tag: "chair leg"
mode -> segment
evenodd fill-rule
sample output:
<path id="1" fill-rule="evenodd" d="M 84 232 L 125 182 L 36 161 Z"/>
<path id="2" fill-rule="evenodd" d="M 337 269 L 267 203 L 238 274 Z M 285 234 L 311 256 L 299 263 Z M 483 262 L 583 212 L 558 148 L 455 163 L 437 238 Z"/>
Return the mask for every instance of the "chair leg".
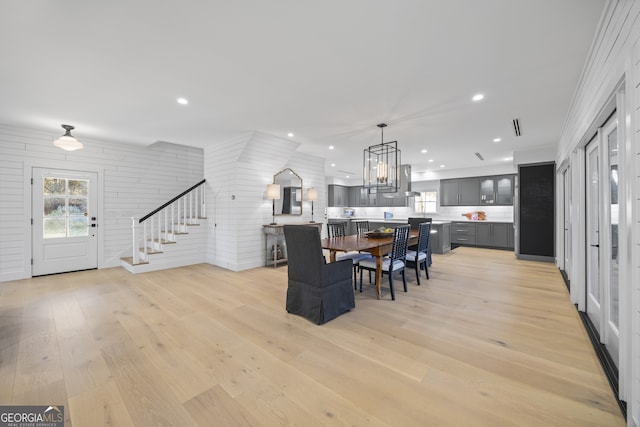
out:
<path id="1" fill-rule="evenodd" d="M 417 261 L 415 263 L 415 267 L 417 282 L 418 285 L 421 285 L 420 278 L 420 271 L 421 263 Z"/>
<path id="2" fill-rule="evenodd" d="M 354 264 L 353 269 L 353 274 L 354 290 L 357 290 L 357 271 L 358 265 L 356 264 Z"/>
<path id="3" fill-rule="evenodd" d="M 393 284 L 393 273 L 391 270 L 389 273 L 389 278 L 390 292 L 392 300 L 395 300 L 395 296 Z"/>
<path id="4" fill-rule="evenodd" d="M 426 274 L 426 278 L 429 280 L 430 279 L 429 276 L 428 267 L 428 263 L 425 259 L 424 265 L 424 269 Z"/>
<path id="5" fill-rule="evenodd" d="M 407 292 L 407 285 L 405 271 L 404 267 L 401 271 L 403 282 L 404 292 Z"/>

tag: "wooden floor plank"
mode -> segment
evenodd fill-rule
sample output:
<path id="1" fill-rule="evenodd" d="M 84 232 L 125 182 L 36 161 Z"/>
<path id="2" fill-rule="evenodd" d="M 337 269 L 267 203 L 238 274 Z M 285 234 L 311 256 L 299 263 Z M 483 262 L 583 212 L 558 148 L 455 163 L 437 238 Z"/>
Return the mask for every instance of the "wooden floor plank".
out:
<path id="1" fill-rule="evenodd" d="M 624 420 L 559 273 L 553 264 L 517 260 L 512 252 L 461 247 L 445 255 L 434 255 L 429 279 L 417 286 L 414 271 L 407 271 L 408 293 L 402 291 L 401 280 L 396 279 L 396 301 L 391 301 L 386 276 L 382 288 L 383 300 L 378 300 L 365 274 L 363 293 L 355 292 L 356 308 L 321 327 L 285 311 L 287 265 L 234 272 L 205 264 L 134 275 L 121 268 L 62 274 L 0 284 L 0 404 L 66 404 L 67 425 L 184 425 L 244 425 L 501 426 L 624 426 Z"/>

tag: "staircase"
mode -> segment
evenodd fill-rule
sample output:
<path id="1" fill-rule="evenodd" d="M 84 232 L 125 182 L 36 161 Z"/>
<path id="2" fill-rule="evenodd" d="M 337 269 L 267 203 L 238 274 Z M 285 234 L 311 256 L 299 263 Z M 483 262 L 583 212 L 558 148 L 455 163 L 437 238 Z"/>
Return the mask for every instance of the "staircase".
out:
<path id="1" fill-rule="evenodd" d="M 132 216 L 132 257 L 121 258 L 121 266 L 133 274 L 201 263 L 206 262 L 206 211 L 205 180 L 203 180 L 140 219 Z"/>

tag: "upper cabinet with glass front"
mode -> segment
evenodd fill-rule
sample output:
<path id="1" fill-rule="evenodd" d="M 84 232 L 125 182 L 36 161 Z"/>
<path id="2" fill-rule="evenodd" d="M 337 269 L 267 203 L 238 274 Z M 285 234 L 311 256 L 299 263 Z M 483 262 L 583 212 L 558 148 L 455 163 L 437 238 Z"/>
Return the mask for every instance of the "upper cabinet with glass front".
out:
<path id="1" fill-rule="evenodd" d="M 478 177 L 441 180 L 441 206 L 468 206 L 489 205 L 504 206 L 513 205 L 514 183 L 514 175 L 500 175 L 496 176 Z"/>
<path id="2" fill-rule="evenodd" d="M 287 168 L 274 175 L 274 184 L 278 184 L 280 187 L 280 199 L 275 199 L 275 215 L 302 215 L 302 178 L 289 168 Z"/>

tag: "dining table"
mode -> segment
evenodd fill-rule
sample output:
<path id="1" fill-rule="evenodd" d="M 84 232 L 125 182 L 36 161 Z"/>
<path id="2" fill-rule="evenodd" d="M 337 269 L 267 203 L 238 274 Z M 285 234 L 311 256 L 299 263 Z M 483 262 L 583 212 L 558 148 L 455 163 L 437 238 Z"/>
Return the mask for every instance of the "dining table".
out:
<path id="1" fill-rule="evenodd" d="M 335 262 L 337 252 L 349 252 L 353 251 L 362 252 L 368 252 L 376 258 L 376 275 L 375 282 L 377 298 L 381 300 L 381 294 L 380 289 L 382 277 L 382 258 L 392 250 L 393 239 L 393 235 L 382 237 L 373 237 L 369 236 L 365 234 L 328 238 L 321 239 L 322 248 L 328 250 L 330 254 L 330 262 Z M 417 244 L 419 234 L 418 230 L 410 230 L 409 239 L 409 245 Z"/>

